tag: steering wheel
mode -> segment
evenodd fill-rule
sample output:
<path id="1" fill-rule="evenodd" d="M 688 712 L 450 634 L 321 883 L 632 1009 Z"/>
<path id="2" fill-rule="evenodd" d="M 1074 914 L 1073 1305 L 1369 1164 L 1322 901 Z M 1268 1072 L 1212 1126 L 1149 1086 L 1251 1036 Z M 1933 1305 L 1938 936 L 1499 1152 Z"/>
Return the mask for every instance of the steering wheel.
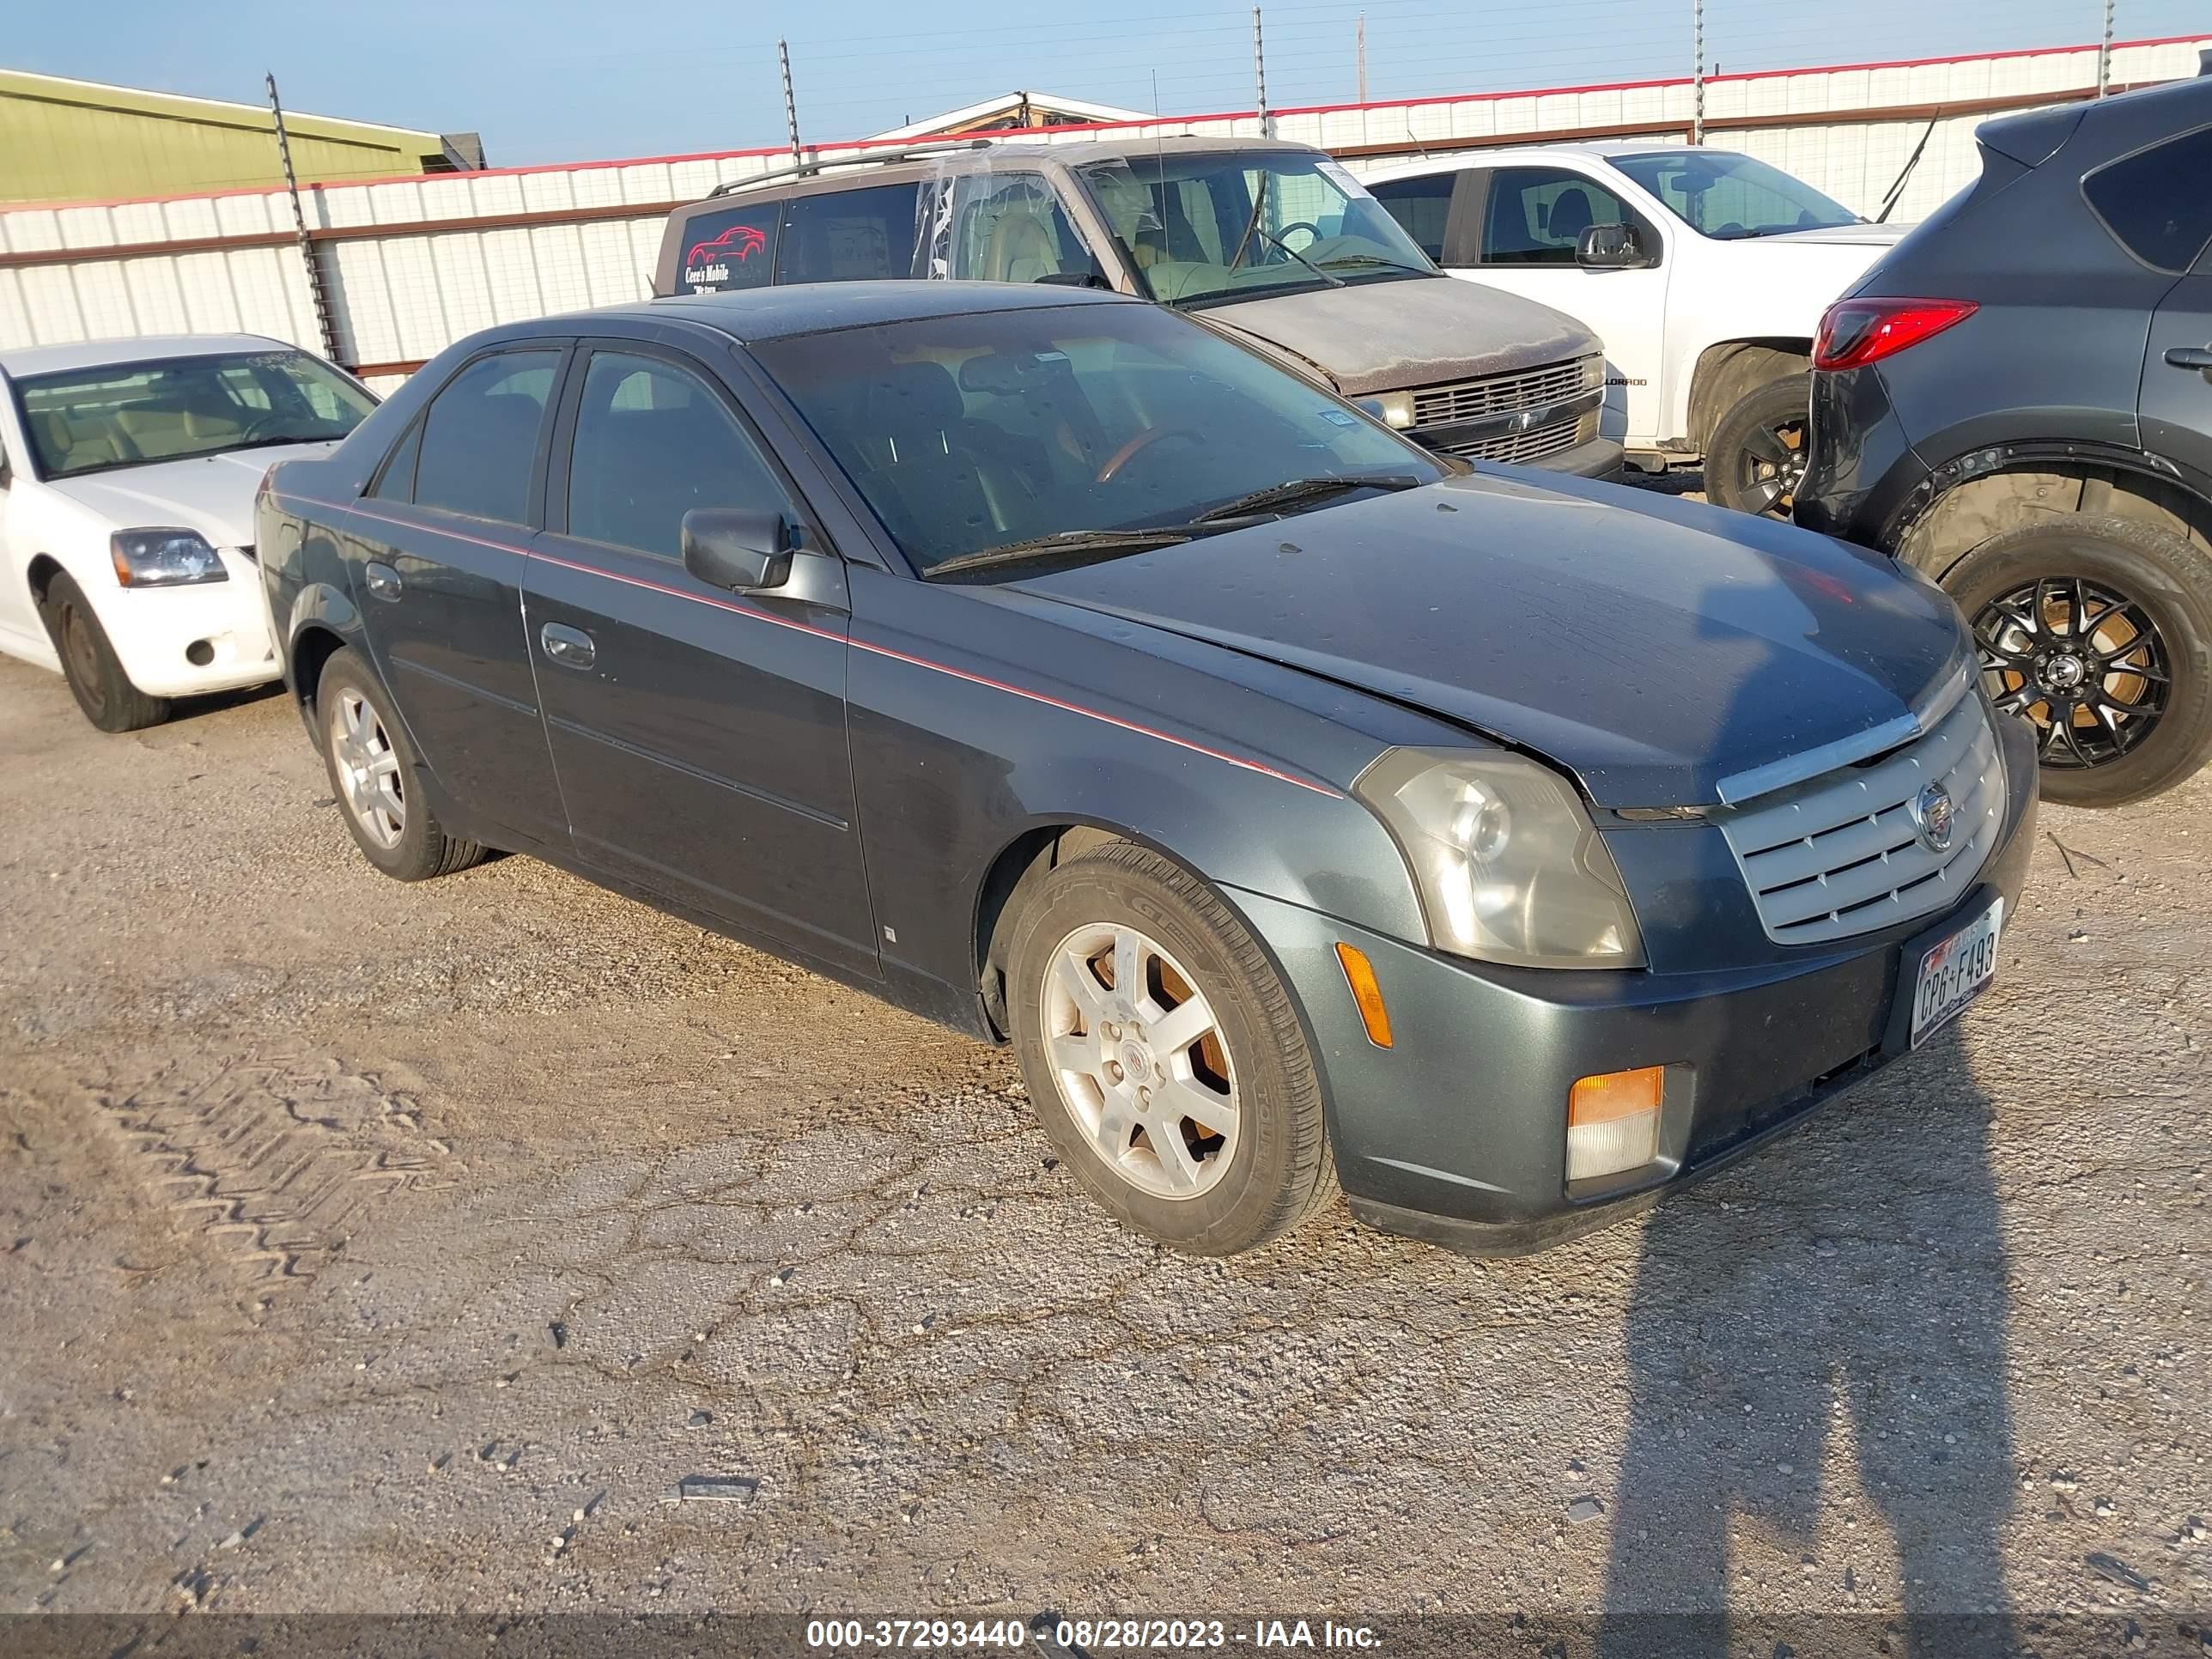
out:
<path id="1" fill-rule="evenodd" d="M 240 443 L 249 443 L 256 441 L 266 433 L 279 430 L 287 417 L 276 411 L 272 410 L 260 415 L 248 422 L 240 434 Z"/>
<path id="2" fill-rule="evenodd" d="M 1103 484 L 1112 481 L 1131 460 L 1156 443 L 1170 437 L 1180 437 L 1196 441 L 1202 436 L 1194 428 L 1160 426 L 1146 428 L 1130 438 L 1105 461 L 1094 476 L 1094 483 Z"/>
<path id="3" fill-rule="evenodd" d="M 1307 246 L 1308 251 L 1322 240 L 1317 226 L 1310 222 L 1294 222 L 1273 233 L 1272 240 L 1279 244 L 1284 244 L 1288 235 L 1293 231 L 1303 229 L 1310 233 L 1311 240 Z"/>

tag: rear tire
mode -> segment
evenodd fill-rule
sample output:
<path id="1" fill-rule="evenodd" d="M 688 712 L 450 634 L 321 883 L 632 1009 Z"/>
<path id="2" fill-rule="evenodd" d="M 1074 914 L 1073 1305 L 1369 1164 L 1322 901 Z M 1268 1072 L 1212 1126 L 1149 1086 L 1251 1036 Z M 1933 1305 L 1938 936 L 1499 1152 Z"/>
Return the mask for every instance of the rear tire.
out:
<path id="1" fill-rule="evenodd" d="M 170 700 L 142 693 L 130 680 L 99 620 L 80 586 L 66 574 L 56 574 L 48 586 L 40 608 L 70 689 L 87 720 L 100 731 L 118 734 L 163 723 L 172 713 Z"/>
<path id="2" fill-rule="evenodd" d="M 1705 467 L 1708 499 L 1735 510 L 1787 521 L 1807 463 L 1811 374 L 1800 372 L 1762 383 L 1741 398 L 1717 421 L 1706 449 Z"/>
<path id="3" fill-rule="evenodd" d="M 2113 807 L 2162 793 L 2194 774 L 2212 754 L 2212 558 L 2165 529 L 2131 520 L 2061 515 L 1995 536 L 1973 548 L 1944 573 L 1941 583 L 1969 618 L 1983 655 L 1984 684 L 2001 708 L 2028 718 L 2039 731 L 2041 794 L 2051 801 L 2087 807 Z"/>
<path id="4" fill-rule="evenodd" d="M 1114 841 L 1057 866 L 1041 879 L 1014 923 L 1007 983 L 1014 1043 L 1041 1125 L 1079 1183 L 1122 1224 L 1185 1252 L 1222 1256 L 1259 1247 L 1302 1223 L 1333 1199 L 1337 1189 L 1317 1075 L 1290 994 L 1251 933 L 1208 884 L 1169 860 L 1134 843 Z"/>
<path id="5" fill-rule="evenodd" d="M 481 861 L 485 850 L 477 843 L 448 836 L 439 823 L 421 786 L 419 762 L 402 725 L 385 706 L 384 693 L 360 656 L 349 647 L 334 651 L 321 670 L 315 701 L 316 724 L 334 795 L 354 839 L 372 866 L 397 880 L 415 881 L 453 873 Z"/>

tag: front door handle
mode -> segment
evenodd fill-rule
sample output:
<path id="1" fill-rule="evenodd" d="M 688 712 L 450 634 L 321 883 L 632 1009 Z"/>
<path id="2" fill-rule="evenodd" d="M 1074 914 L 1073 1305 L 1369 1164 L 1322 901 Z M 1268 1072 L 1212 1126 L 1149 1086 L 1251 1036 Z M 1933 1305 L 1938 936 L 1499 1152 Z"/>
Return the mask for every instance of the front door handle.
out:
<path id="1" fill-rule="evenodd" d="M 2212 348 L 2174 347 L 2165 352 L 2165 362 L 2170 366 L 2184 369 L 2198 371 L 2212 378 Z"/>
<path id="2" fill-rule="evenodd" d="M 549 660 L 557 665 L 580 670 L 588 670 L 593 666 L 596 656 L 595 642 L 588 634 L 580 629 L 556 623 L 543 624 L 540 633 L 541 644 Z"/>
<path id="3" fill-rule="evenodd" d="M 364 574 L 367 588 L 372 597 L 387 602 L 398 602 L 402 592 L 402 582 L 398 572 L 389 565 L 373 562 L 365 565 Z"/>

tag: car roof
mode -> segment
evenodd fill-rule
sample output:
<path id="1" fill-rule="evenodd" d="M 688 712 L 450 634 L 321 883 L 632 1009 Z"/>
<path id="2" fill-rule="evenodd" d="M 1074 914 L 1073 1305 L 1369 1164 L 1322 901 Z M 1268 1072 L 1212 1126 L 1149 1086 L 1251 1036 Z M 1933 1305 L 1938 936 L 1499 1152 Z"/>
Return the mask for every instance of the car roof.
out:
<path id="1" fill-rule="evenodd" d="M 296 349 L 271 337 L 244 334 L 190 334 L 141 336 L 0 350 L 0 369 L 17 377 L 166 359 Z"/>
<path id="2" fill-rule="evenodd" d="M 678 295 L 586 313 L 565 319 L 572 326 L 583 317 L 623 315 L 642 319 L 674 317 L 713 327 L 741 341 L 753 342 L 921 319 L 1091 305 L 1146 305 L 1146 301 L 1098 290 L 1051 284 L 959 281 L 881 280 L 763 287 L 756 289 Z"/>
<path id="3" fill-rule="evenodd" d="M 1714 146 L 1693 147 L 1677 143 L 1629 139 L 1583 143 L 1506 144 L 1480 149 L 1457 149 L 1365 171 L 1362 178 L 1373 179 L 1413 176 L 1498 162 L 1530 163 L 1558 159 L 1608 160 L 1619 157 L 1672 154 L 1741 154 Z"/>

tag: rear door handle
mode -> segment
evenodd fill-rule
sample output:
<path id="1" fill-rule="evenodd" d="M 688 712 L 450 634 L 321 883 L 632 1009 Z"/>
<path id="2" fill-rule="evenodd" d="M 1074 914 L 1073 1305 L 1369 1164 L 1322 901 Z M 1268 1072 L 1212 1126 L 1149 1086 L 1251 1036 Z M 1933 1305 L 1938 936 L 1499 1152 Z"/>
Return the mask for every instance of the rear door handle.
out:
<path id="1" fill-rule="evenodd" d="M 2169 366 L 2212 374 L 2212 348 L 2174 347 L 2165 352 L 2165 361 Z"/>
<path id="2" fill-rule="evenodd" d="M 540 629 L 541 644 L 549 660 L 557 665 L 580 670 L 587 670 L 593 666 L 596 656 L 595 642 L 589 635 L 580 629 L 556 623 L 547 623 Z"/>
<path id="3" fill-rule="evenodd" d="M 401 597 L 402 585 L 398 571 L 387 565 L 373 562 L 365 565 L 364 574 L 367 588 L 372 597 L 387 602 L 395 602 Z"/>

